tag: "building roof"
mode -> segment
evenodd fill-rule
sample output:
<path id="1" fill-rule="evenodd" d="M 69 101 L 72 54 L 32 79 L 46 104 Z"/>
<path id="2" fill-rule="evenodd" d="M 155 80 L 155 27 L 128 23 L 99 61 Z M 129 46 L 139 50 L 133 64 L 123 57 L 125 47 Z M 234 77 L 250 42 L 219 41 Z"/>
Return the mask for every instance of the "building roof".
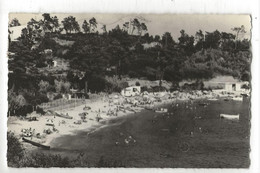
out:
<path id="1" fill-rule="evenodd" d="M 215 78 L 208 80 L 210 81 L 206 81 L 204 82 L 215 83 L 238 83 L 242 82 L 238 79 L 236 79 L 232 76 L 216 76 Z"/>

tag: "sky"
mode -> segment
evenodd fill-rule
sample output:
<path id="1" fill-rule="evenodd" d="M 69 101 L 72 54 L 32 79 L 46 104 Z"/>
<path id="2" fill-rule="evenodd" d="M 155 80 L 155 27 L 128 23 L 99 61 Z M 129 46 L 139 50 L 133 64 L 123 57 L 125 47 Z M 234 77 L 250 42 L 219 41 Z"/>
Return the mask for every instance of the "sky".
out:
<path id="1" fill-rule="evenodd" d="M 118 23 L 121 28 L 123 23 L 135 18 L 138 17 L 140 22 L 146 23 L 150 35 L 158 35 L 162 36 L 166 32 L 170 32 L 174 39 L 177 40 L 180 35 L 180 30 L 184 29 L 187 34 L 195 36 L 196 31 L 200 30 L 210 32 L 217 30 L 221 32 L 227 32 L 234 33 L 230 28 L 239 27 L 244 24 L 246 32 L 243 38 L 250 38 L 251 23 L 251 19 L 250 15 L 238 15 L 230 14 L 232 15 L 210 14 L 114 14 L 110 13 L 104 14 L 92 13 L 94 14 L 88 13 L 81 14 L 79 13 L 55 13 L 51 13 L 50 16 L 57 16 L 60 22 L 66 17 L 71 16 L 69 15 L 75 16 L 81 27 L 84 20 L 88 20 L 93 17 L 95 17 L 98 23 L 98 29 L 99 31 L 103 24 L 107 24 L 107 30 L 114 28 Z M 22 25 L 26 25 L 28 21 L 32 18 L 38 20 L 42 19 L 42 14 L 34 13 L 9 13 L 9 21 L 13 19 L 13 18 L 17 18 Z"/>

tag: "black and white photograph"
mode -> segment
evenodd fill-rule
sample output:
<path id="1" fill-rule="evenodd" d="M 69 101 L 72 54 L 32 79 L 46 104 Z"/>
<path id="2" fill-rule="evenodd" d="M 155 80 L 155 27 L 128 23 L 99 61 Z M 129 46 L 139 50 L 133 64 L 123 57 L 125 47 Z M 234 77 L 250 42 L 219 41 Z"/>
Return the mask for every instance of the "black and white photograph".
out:
<path id="1" fill-rule="evenodd" d="M 252 87 L 251 78 L 252 47 L 251 40 L 252 19 L 250 14 L 179 14 L 109 13 L 9 13 L 8 30 L 8 91 L 7 132 L 7 167 L 18 168 L 32 167 L 43 168 L 57 167 L 62 168 L 209 168 L 250 168 L 251 94 Z"/>

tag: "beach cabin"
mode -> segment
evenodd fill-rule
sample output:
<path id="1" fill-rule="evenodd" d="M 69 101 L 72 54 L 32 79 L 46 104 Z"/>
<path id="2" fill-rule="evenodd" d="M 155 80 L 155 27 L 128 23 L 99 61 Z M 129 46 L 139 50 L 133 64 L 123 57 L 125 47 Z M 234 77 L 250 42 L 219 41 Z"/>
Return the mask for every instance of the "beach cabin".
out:
<path id="1" fill-rule="evenodd" d="M 239 80 L 234 78 L 231 76 L 218 76 L 208 81 L 204 81 L 204 87 L 206 88 L 217 89 L 224 90 L 229 92 L 238 91 L 243 91 L 245 90 L 241 87 L 247 82 L 243 82 Z"/>
<path id="2" fill-rule="evenodd" d="M 241 91 L 241 88 L 242 84 L 243 83 L 239 82 L 234 83 L 236 82 L 231 83 L 233 82 L 227 82 L 229 83 L 224 83 L 224 87 L 225 85 L 224 89 L 227 91 Z"/>
<path id="3" fill-rule="evenodd" d="M 121 91 L 121 95 L 124 96 L 128 97 L 133 96 L 140 95 L 141 91 L 141 87 L 139 86 L 131 86 L 133 87 L 128 87 L 124 89 Z"/>

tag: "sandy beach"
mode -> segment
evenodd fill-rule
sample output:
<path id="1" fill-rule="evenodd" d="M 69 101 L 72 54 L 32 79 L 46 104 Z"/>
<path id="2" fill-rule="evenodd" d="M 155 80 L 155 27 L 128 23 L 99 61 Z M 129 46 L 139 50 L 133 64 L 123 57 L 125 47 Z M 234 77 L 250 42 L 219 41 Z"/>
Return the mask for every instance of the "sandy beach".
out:
<path id="1" fill-rule="evenodd" d="M 36 117 L 38 121 L 29 121 L 25 118 L 22 119 L 18 117 L 9 117 L 7 125 L 9 131 L 13 132 L 22 142 L 22 137 L 24 137 L 24 131 L 30 131 L 32 135 L 26 137 L 30 140 L 49 146 L 52 140 L 62 135 L 72 134 L 79 130 L 92 131 L 105 124 L 101 122 L 107 121 L 112 119 L 129 115 L 134 113 L 139 112 L 145 108 L 154 109 L 158 107 L 163 107 L 163 105 L 171 103 L 180 100 L 207 99 L 217 98 L 226 96 L 227 95 L 215 92 L 209 92 L 193 91 L 189 93 L 180 92 L 170 93 L 165 92 L 155 93 L 147 93 L 147 95 L 144 95 L 132 97 L 124 97 L 120 95 L 116 94 L 112 94 L 107 96 L 101 96 L 96 99 L 87 99 L 82 105 L 72 108 L 54 111 L 57 112 L 55 113 L 69 115 L 73 119 L 68 119 L 50 114 L 39 115 L 34 112 L 30 115 L 27 115 L 27 118 L 32 115 Z M 29 144 L 25 144 L 25 148 L 33 148 L 33 146 Z M 82 119 L 82 116 L 78 116 L 83 113 L 84 113 L 86 118 Z"/>

